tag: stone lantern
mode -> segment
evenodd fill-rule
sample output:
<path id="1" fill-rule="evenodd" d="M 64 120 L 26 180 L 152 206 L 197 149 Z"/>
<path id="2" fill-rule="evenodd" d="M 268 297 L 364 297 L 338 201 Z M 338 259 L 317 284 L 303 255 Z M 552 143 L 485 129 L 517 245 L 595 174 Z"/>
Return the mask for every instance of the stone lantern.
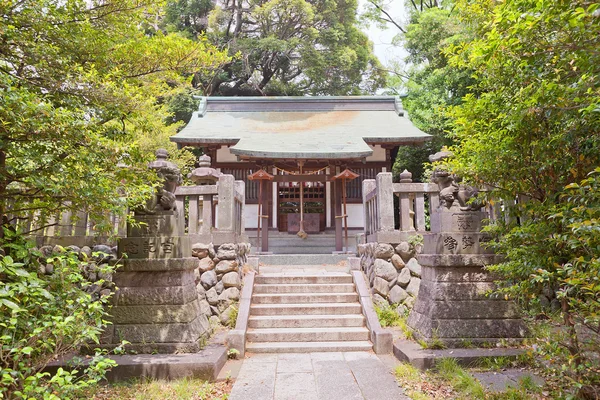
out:
<path id="1" fill-rule="evenodd" d="M 211 157 L 207 155 L 203 155 L 199 157 L 199 167 L 193 170 L 189 176 L 192 182 L 197 185 L 212 185 L 216 183 L 221 175 L 221 173 L 215 169 L 211 167 Z"/>

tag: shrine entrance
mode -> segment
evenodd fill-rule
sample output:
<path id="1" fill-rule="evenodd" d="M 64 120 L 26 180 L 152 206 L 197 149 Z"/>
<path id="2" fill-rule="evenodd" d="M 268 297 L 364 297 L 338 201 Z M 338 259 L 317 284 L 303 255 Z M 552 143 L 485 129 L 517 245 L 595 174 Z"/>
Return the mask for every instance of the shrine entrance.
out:
<path id="1" fill-rule="evenodd" d="M 317 169 L 304 169 L 292 172 L 281 169 L 279 171 L 277 186 L 277 226 L 279 231 L 295 234 L 303 230 L 306 234 L 323 232 L 326 227 L 326 192 L 327 188 L 325 168 Z M 301 218 L 304 222 L 301 227 Z"/>
<path id="2" fill-rule="evenodd" d="M 307 233 L 317 233 L 325 230 L 326 224 L 326 185 L 322 182 L 278 182 L 278 218 L 277 225 L 280 232 L 287 232 L 293 234 L 297 234 L 300 230 L 301 199 L 303 201 L 304 207 L 303 213 L 304 221 L 304 231 Z"/>

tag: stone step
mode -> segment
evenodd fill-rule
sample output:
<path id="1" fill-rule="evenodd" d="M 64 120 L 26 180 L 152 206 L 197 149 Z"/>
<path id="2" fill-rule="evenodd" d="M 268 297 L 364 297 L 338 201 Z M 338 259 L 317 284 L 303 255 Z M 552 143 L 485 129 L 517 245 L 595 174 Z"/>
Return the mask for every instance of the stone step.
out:
<path id="1" fill-rule="evenodd" d="M 252 297 L 252 302 L 256 304 L 287 304 L 310 303 L 350 303 L 358 301 L 358 293 L 264 293 L 262 294 L 254 294 Z"/>
<path id="2" fill-rule="evenodd" d="M 362 309 L 360 303 L 356 302 L 354 303 L 319 303 L 297 304 L 251 304 L 250 315 L 321 315 L 362 314 Z"/>
<path id="3" fill-rule="evenodd" d="M 253 353 L 299 353 L 322 352 L 341 352 L 364 351 L 372 350 L 372 343 L 368 341 L 347 341 L 339 342 L 332 341 L 328 342 L 275 342 L 253 343 L 247 343 L 246 347 L 246 351 Z"/>
<path id="4" fill-rule="evenodd" d="M 353 283 L 352 276 L 349 274 L 332 274 L 310 275 L 294 275 L 272 274 L 258 274 L 255 279 L 255 285 L 264 284 L 336 284 Z"/>
<path id="5" fill-rule="evenodd" d="M 361 314 L 343 314 L 339 315 L 279 315 L 249 316 L 248 326 L 251 328 L 305 328 L 328 327 L 363 327 L 365 323 L 364 318 Z"/>
<path id="6" fill-rule="evenodd" d="M 294 265 L 335 265 L 341 262 L 346 262 L 348 258 L 348 254 L 273 254 L 269 255 L 259 255 L 259 263 L 266 265 L 275 265 L 279 266 Z"/>
<path id="7" fill-rule="evenodd" d="M 369 330 L 364 327 L 324 327 L 320 328 L 283 328 L 247 329 L 247 340 L 251 342 L 312 342 L 341 341 L 365 341 L 369 340 Z"/>
<path id="8" fill-rule="evenodd" d="M 254 285 L 254 293 L 260 294 L 265 293 L 355 293 L 355 288 L 354 284 L 306 284 L 296 283 L 294 284 L 258 284 Z"/>
<path id="9" fill-rule="evenodd" d="M 332 254 L 335 250 L 335 245 L 317 246 L 293 246 L 285 245 L 269 244 L 269 252 L 270 252 L 277 256 L 290 254 L 299 255 L 322 255 L 326 257 Z"/>
<path id="10" fill-rule="evenodd" d="M 323 247 L 330 246 L 335 247 L 335 236 L 317 235 L 309 235 L 306 239 L 302 239 L 294 235 L 293 236 L 269 237 L 269 247 L 274 246 L 282 246 L 305 247 L 315 246 L 316 247 Z"/>

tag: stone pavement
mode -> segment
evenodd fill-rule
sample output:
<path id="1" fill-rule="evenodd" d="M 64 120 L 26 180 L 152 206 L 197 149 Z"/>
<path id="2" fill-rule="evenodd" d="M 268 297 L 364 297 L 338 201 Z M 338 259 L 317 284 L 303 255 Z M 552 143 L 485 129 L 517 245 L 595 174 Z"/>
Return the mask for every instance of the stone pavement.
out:
<path id="1" fill-rule="evenodd" d="M 231 392 L 229 400 L 374 400 L 409 400 L 398 385 L 391 370 L 373 352 L 328 352 L 330 353 L 272 354 L 249 354 L 243 363 Z"/>
<path id="2" fill-rule="evenodd" d="M 543 387 L 545 383 L 544 379 L 526 370 L 520 369 L 512 368 L 496 372 L 475 372 L 471 374 L 482 383 L 487 390 L 494 392 L 502 392 L 507 390 L 511 387 L 518 388 L 522 380 L 529 378 L 535 386 Z"/>

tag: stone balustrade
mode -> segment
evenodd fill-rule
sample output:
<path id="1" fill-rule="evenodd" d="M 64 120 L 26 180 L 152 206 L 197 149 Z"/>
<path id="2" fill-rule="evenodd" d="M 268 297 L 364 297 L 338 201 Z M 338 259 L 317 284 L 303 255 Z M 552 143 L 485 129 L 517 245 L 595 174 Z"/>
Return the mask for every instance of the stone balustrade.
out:
<path id="1" fill-rule="evenodd" d="M 508 221 L 515 220 L 512 212 L 515 202 L 489 200 L 485 203 L 475 197 L 479 190 L 459 183 L 461 179 L 442 170 L 434 171 L 435 183 L 413 183 L 410 174 L 405 171 L 401 174 L 399 183 L 392 183 L 392 173 L 380 173 L 375 180 L 366 180 L 362 183 L 366 225 L 362 242 L 358 247 L 361 270 L 365 273 L 375 303 L 381 305 L 393 305 L 399 314 L 410 312 L 408 322 L 416 338 L 426 341 L 439 341 L 449 346 L 459 346 L 463 343 L 483 344 L 496 343 L 501 340 L 520 341 L 528 334 L 514 304 L 489 293 L 495 289 L 494 277 L 484 266 L 502 261 L 502 257 L 494 254 L 484 244 L 490 239 L 482 230 L 485 224 L 504 218 Z M 398 196 L 398 212 L 394 211 L 394 196 Z"/>

